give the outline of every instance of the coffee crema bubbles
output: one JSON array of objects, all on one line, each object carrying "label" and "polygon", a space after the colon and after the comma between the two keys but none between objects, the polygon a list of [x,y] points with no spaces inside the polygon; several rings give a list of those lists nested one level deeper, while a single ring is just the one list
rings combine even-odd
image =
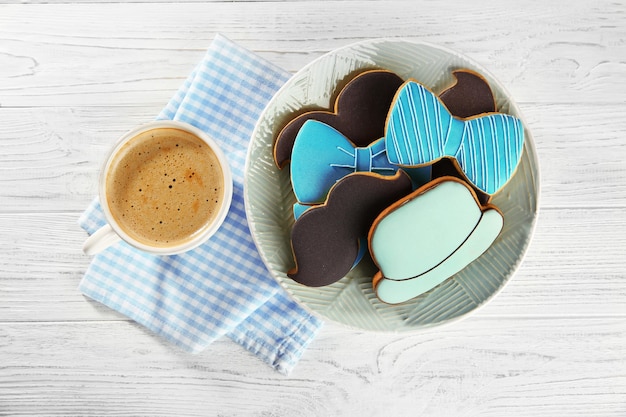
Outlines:
[{"label": "coffee crema bubbles", "polygon": [[188,241],[208,227],[215,220],[224,198],[224,186],[221,166],[217,157],[209,145],[191,133],[175,128],[149,130],[138,135],[125,144],[111,163],[106,180],[108,206],[113,217],[126,234],[140,242],[154,246],[173,246]]}]

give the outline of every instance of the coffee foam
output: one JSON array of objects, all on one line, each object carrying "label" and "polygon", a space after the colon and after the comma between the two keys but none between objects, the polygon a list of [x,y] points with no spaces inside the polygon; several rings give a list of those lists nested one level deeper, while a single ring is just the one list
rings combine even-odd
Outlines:
[{"label": "coffee foam", "polygon": [[181,244],[192,239],[210,225],[216,217],[224,198],[224,186],[221,167],[217,156],[205,142],[188,132],[173,128],[160,128],[141,133],[123,146],[110,166],[106,180],[108,206],[114,219],[127,234],[139,242],[153,246],[166,247]]}]

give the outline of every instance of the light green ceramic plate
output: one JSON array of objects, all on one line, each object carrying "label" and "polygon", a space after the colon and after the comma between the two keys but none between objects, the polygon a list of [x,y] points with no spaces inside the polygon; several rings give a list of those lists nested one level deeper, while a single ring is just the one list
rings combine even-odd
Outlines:
[{"label": "light green ceramic plate", "polygon": [[524,150],[520,164],[512,179],[491,200],[504,214],[504,229],[490,249],[462,271],[430,291],[404,304],[392,306],[379,301],[372,290],[371,279],[377,269],[371,261],[362,262],[343,279],[327,287],[313,288],[300,285],[285,275],[294,265],[290,243],[290,231],[293,224],[292,206],[295,201],[291,188],[288,167],[280,171],[274,164],[272,155],[274,137],[295,113],[304,109],[332,109],[336,92],[357,72],[368,69],[388,69],[405,79],[414,78],[437,93],[453,83],[452,69],[467,68],[477,71],[487,79],[495,95],[498,110],[521,118],[520,112],[505,90],[486,70],[467,58],[450,50],[428,44],[400,40],[376,39],[347,46],[320,57],[293,76],[273,98],[261,116],[251,139],[245,175],[246,210],[252,234],[262,258],[273,276],[298,302],[322,318],[363,330],[396,331],[410,331],[437,325],[463,317],[486,303],[503,288],[519,266],[529,244],[537,215],[537,199],[539,194],[538,165],[531,133],[526,129]]}]

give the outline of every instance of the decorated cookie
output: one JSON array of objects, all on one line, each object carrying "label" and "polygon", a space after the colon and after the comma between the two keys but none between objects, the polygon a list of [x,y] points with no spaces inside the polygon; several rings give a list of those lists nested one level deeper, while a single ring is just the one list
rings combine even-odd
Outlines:
[{"label": "decorated cookie", "polygon": [[480,190],[488,194],[494,194],[509,180],[516,168],[521,156],[524,139],[524,129],[521,121],[513,116],[499,113],[491,113],[468,119],[455,118],[442,103],[440,99],[421,84],[411,80],[406,82],[395,97],[389,113],[385,129],[385,138],[387,157],[391,163],[403,166],[418,166],[432,163],[444,157],[450,157],[456,160],[465,177]]},{"label": "decorated cookie", "polygon": [[371,224],[379,213],[394,202],[410,193],[412,189],[411,181],[405,172],[398,171],[394,176],[387,176],[371,173],[353,173],[343,178],[332,187],[324,204],[314,206],[303,212],[294,224],[291,234],[291,241],[296,267],[288,272],[289,277],[302,284],[315,287],[331,284],[345,276],[355,264]]},{"label": "decorated cookie", "polygon": [[[368,245],[367,238],[368,237],[364,236],[359,239],[359,249],[356,257],[353,263],[352,267],[355,267],[363,258],[368,252]],[[318,205],[307,205],[298,203],[294,203],[293,209],[294,219],[297,221],[304,212],[309,209],[320,206]]]},{"label": "decorated cookie", "polygon": [[[460,69],[453,71],[455,82],[449,87],[439,94],[439,98],[453,116],[461,118],[466,118],[480,115],[486,113],[492,113],[496,111],[496,105],[493,93],[487,81],[480,74],[468,69]],[[445,157],[431,165],[431,178],[432,180],[445,176],[453,176],[465,181],[465,176],[454,158]],[[489,202],[491,195],[485,193],[469,183],[481,204],[485,204]]]},{"label": "decorated cookie", "polygon": [[324,201],[329,190],[338,180],[351,173],[358,172],[372,172],[384,175],[392,175],[399,168],[395,165],[390,164],[386,156],[384,140],[380,139],[365,147],[355,147],[352,142],[334,128],[324,123],[314,120],[307,120],[297,134],[293,148],[290,174],[293,190],[298,202],[306,204],[320,203]]},{"label": "decorated cookie", "polygon": [[336,98],[333,111],[311,111],[303,114],[290,121],[280,132],[274,144],[274,159],[278,167],[284,167],[291,158],[292,150],[296,136],[305,122],[309,120],[317,120],[331,126],[343,134],[357,147],[365,147],[384,135],[384,126],[388,111],[393,98],[397,91],[403,83],[402,79],[393,73],[385,70],[370,70],[359,74],[347,83]]},{"label": "decorated cookie", "polygon": [[472,70],[464,69],[452,71],[456,80],[454,84],[439,94],[440,99],[452,115],[459,118],[466,118],[496,111],[496,106],[494,96],[490,87],[486,80],[480,75]]},{"label": "decorated cookie", "polygon": [[503,216],[496,207],[489,205],[481,206],[471,189],[465,182],[453,177],[442,177],[424,186],[398,201],[381,213],[373,223],[368,236],[370,252],[374,261],[381,270],[373,278],[374,289],[379,299],[386,303],[397,304],[411,299],[433,288],[460,271],[477,258],[491,246],[503,228]]}]

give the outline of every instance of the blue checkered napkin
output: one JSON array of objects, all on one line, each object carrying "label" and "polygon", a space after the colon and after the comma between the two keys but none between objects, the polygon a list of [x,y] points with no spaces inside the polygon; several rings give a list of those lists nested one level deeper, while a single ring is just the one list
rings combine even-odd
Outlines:
[{"label": "blue checkered napkin", "polygon": [[[218,34],[211,44],[205,57],[188,78],[158,117],[185,121],[205,131],[220,144],[230,163],[234,179],[234,194],[230,211],[222,227],[207,243],[192,251],[179,255],[164,257],[145,254],[122,242],[107,249],[94,257],[79,287],[85,295],[122,313],[159,335],[188,351],[199,352],[219,337],[226,335],[258,356],[280,372],[286,374],[292,369],[322,323],[292,301],[281,287],[273,280],[260,258],[249,232],[244,210],[243,189],[243,174],[248,143],[256,121],[269,99],[288,78],[288,74]],[[96,198],[78,222],[91,234],[106,222]]]}]

